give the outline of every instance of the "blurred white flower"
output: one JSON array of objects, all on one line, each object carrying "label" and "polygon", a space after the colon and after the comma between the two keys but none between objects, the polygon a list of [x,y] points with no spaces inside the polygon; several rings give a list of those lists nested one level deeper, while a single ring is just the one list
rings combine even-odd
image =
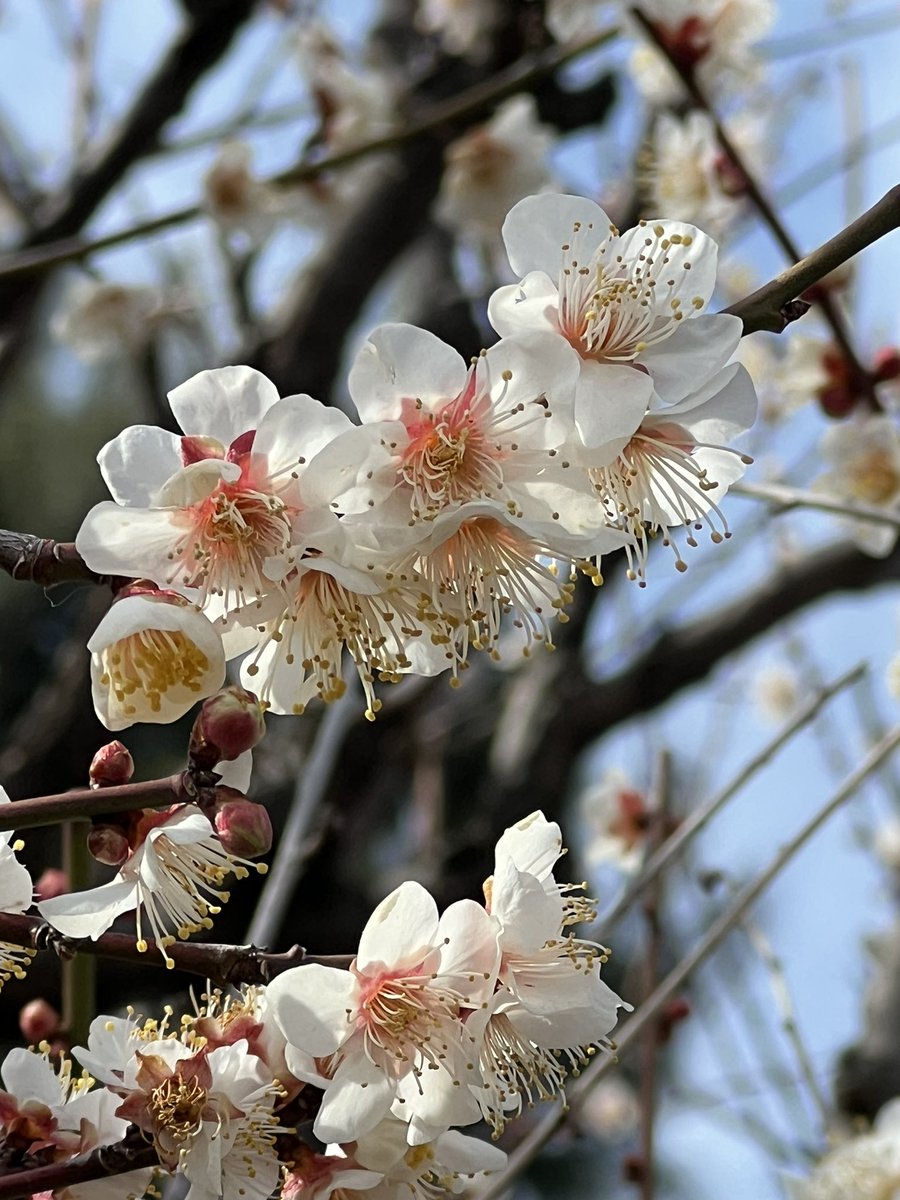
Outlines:
[{"label": "blurred white flower", "polygon": [[800,699],[801,692],[799,680],[795,672],[782,665],[771,665],[760,670],[756,675],[753,685],[754,699],[764,719],[778,724],[790,717],[796,709]]},{"label": "blurred white flower", "polygon": [[609,1142],[620,1142],[628,1138],[638,1130],[641,1112],[640,1102],[633,1087],[621,1076],[612,1076],[602,1080],[593,1088],[579,1106],[577,1117],[579,1124],[596,1137]]},{"label": "blurred white flower", "polygon": [[248,145],[235,139],[223,143],[215,160],[204,176],[204,204],[207,212],[224,231],[238,230],[244,233],[254,242],[262,241],[269,234],[280,217],[290,215],[292,208],[289,191],[276,189],[256,177],[252,169],[252,151]]},{"label": "blurred white flower", "polygon": [[[673,57],[687,68],[695,71],[701,87],[714,94],[727,88],[730,93],[755,82],[762,62],[755,53],[754,44],[766,34],[774,21],[777,9],[774,0],[642,0],[637,7],[656,29]],[[655,46],[645,43],[637,47],[631,58],[632,73],[640,89],[651,103],[663,105],[682,100],[682,85],[669,63]]]},{"label": "blurred white flower", "polygon": [[51,320],[50,327],[53,336],[67,345],[83,360],[91,362],[120,353],[139,351],[149,343],[164,317],[174,310],[171,299],[159,288],[93,280],[82,280],[72,288],[64,303]]},{"label": "blurred white flower", "polygon": [[635,872],[643,859],[646,836],[653,815],[644,795],[622,771],[614,768],[607,771],[599,782],[586,789],[580,799],[581,814],[588,827],[585,857],[590,865],[609,864],[623,872]]},{"label": "blurred white flower", "polygon": [[854,1137],[838,1145],[824,1156],[808,1179],[784,1177],[790,1200],[892,1200],[900,1194],[900,1100],[893,1100],[881,1109],[872,1132]]},{"label": "blurred white flower", "polygon": [[[675,218],[692,222],[720,237],[742,209],[745,180],[740,170],[720,148],[712,121],[708,114],[695,110],[682,118],[667,112],[660,113],[654,124],[650,144],[650,165],[647,171],[649,190],[654,208]],[[750,113],[744,113],[730,124],[730,132],[736,147],[754,174],[762,167],[764,130],[760,118]]]},{"label": "blurred white flower", "polygon": [[461,236],[477,243],[493,244],[497,239],[508,210],[523,197],[555,186],[546,160],[557,138],[553,130],[540,124],[534,99],[531,95],[517,95],[503,103],[489,122],[471,129],[448,147],[445,153],[445,168],[436,209],[437,219]]},{"label": "blurred white flower", "polygon": [[[880,414],[864,416],[854,421],[834,425],[827,429],[820,443],[821,455],[831,468],[814,482],[816,490],[836,498],[884,509],[900,517],[900,428],[896,417]],[[862,550],[877,557],[885,557],[893,549],[900,531],[898,526],[848,517],[845,522],[849,534]]]},{"label": "blurred white flower", "polygon": [[[885,866],[894,871],[900,870],[900,818],[889,818],[876,829],[873,842],[875,854]],[[891,664],[898,676],[897,682],[900,683],[900,656]],[[900,691],[894,694],[900,695]]]},{"label": "blurred white flower", "polygon": [[490,48],[490,36],[502,20],[503,7],[498,0],[418,0],[415,23],[421,32],[437,34],[448,53],[466,57],[476,61],[484,58]]}]

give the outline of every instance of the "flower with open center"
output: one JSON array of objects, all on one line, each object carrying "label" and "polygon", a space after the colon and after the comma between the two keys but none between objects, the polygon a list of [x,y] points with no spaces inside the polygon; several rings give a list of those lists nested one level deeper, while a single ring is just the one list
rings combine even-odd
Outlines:
[{"label": "flower with open center", "polygon": [[362,934],[359,949],[349,972],[312,963],[283,973],[267,987],[273,1015],[288,1042],[285,1060],[294,1074],[303,1078],[308,1056],[328,1060],[328,1077],[313,1131],[325,1141],[348,1142],[372,1130],[392,1109],[408,1124],[410,1141],[429,1140],[430,1129],[476,1120],[479,1113],[466,1085],[476,1080],[471,1038],[465,1029],[464,1015],[480,1007],[493,992],[497,959],[496,929],[485,911],[472,902],[462,901],[450,907],[439,920],[434,900],[421,885],[407,881],[377,906]]}]

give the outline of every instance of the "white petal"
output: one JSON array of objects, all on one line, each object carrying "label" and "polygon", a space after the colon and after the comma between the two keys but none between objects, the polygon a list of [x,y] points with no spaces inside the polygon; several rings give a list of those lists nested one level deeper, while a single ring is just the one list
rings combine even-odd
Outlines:
[{"label": "white petal", "polygon": [[525,952],[539,949],[550,939],[559,935],[563,913],[560,897],[550,895],[540,881],[530,873],[518,871],[511,859],[502,853],[498,857],[492,885],[491,911],[502,926],[501,943],[503,950]]},{"label": "white petal", "polygon": [[435,1154],[437,1161],[450,1170],[463,1174],[473,1174],[478,1172],[502,1170],[507,1162],[507,1154],[495,1146],[481,1139],[464,1135],[455,1130],[450,1130],[438,1139],[435,1148]]},{"label": "white petal", "polygon": [[752,427],[757,415],[758,399],[752,379],[744,367],[733,363],[710,380],[706,387],[688,396],[677,405],[660,410],[660,415],[685,426],[697,441],[726,446],[735,436]]},{"label": "white petal", "polygon": [[61,1092],[59,1079],[50,1064],[42,1055],[18,1047],[10,1050],[3,1062],[0,1072],[5,1089],[21,1101],[35,1099],[51,1108],[58,1106],[61,1099]]},{"label": "white petal", "polygon": [[184,534],[184,529],[176,524],[175,514],[168,510],[124,507],[106,500],[93,507],[85,518],[76,538],[76,548],[90,569],[101,574],[147,578],[160,585],[166,585],[172,572],[172,562],[169,556],[175,543]]},{"label": "white petal", "polygon": [[448,987],[462,994],[466,1006],[476,1008],[492,994],[499,964],[498,925],[482,906],[469,898],[452,903],[441,916],[437,937],[441,944],[439,972],[440,987]]},{"label": "white petal", "polygon": [[557,286],[545,272],[535,271],[525,276],[520,283],[501,287],[492,294],[488,306],[488,317],[493,328],[502,336],[510,336],[534,332],[559,334]]},{"label": "white petal", "polygon": [[542,880],[552,873],[553,867],[563,851],[561,830],[558,822],[548,821],[541,810],[537,810],[504,831],[497,843],[496,850],[498,858],[502,854],[508,855],[518,870],[527,872]]},{"label": "white petal", "polygon": [[[627,261],[636,263],[641,255],[647,253],[646,240],[650,231],[654,233],[654,244],[651,251],[655,256],[661,252],[659,241],[668,239],[670,243],[665,250],[665,271],[659,276],[663,281],[674,280],[674,287],[665,289],[665,307],[670,311],[670,300],[679,299],[684,312],[689,313],[705,306],[711,298],[715,287],[717,268],[718,248],[715,241],[696,227],[683,222],[665,219],[648,219],[619,237],[615,252]],[[662,304],[662,289],[658,289],[657,305]],[[681,242],[671,242],[673,236],[680,238]],[[698,299],[698,306],[693,304],[694,297]],[[685,263],[690,263],[690,269],[685,269]],[[655,267],[663,265],[657,261]],[[683,323],[678,322],[679,330]]]},{"label": "white petal", "polygon": [[[518,444],[554,448],[574,432],[574,410],[575,390],[581,367],[581,358],[565,339],[555,334],[535,333],[527,337],[504,337],[479,360],[478,369],[488,374],[494,411],[506,413],[521,405],[526,416],[531,409],[535,416],[531,423],[516,430],[515,438]],[[548,409],[536,408],[534,402],[543,398]]]},{"label": "white petal", "polygon": [[122,505],[148,506],[155,493],[169,477],[183,465],[180,456],[180,437],[170,432],[156,427],[137,425],[126,429],[103,447],[97,457],[103,477],[114,499]]},{"label": "white petal", "polygon": [[9,846],[0,844],[0,912],[13,913],[24,912],[31,905],[33,898],[33,884],[27,868],[16,859],[15,853]]},{"label": "white petal", "polygon": [[325,1093],[313,1128],[315,1133],[322,1141],[346,1143],[370,1131],[388,1114],[393,1094],[393,1085],[386,1075],[362,1053],[342,1062]]},{"label": "white petal", "polygon": [[373,967],[393,965],[417,964],[434,948],[438,934],[438,909],[433,898],[422,885],[408,880],[392,892],[377,906],[366,925],[361,936],[357,958],[357,968],[364,972]]},{"label": "white petal", "polygon": [[668,404],[681,399],[723,368],[736,349],[742,336],[743,324],[739,318],[725,314],[708,314],[684,320],[670,337],[640,354],[636,360],[650,371],[656,392]]},{"label": "white petal", "polygon": [[241,434],[258,429],[263,415],[280,399],[275,385],[258,371],[246,366],[229,366],[200,372],[168,394],[172,411],[184,434],[213,437],[227,447]]},{"label": "white petal", "polygon": [[427,410],[433,402],[457,398],[465,385],[467,370],[464,360],[454,349],[429,332],[407,324],[386,324],[377,328],[362,347],[350,371],[349,382],[350,394],[364,422],[399,419],[404,399],[420,399]]},{"label": "white petal", "polygon": [[305,393],[282,398],[268,410],[261,420],[253,442],[252,453],[254,461],[260,460],[269,476],[287,476],[291,468],[303,473],[302,458],[307,464],[337,436],[352,426],[349,418],[337,408],[325,405]]},{"label": "white petal", "polygon": [[623,449],[642,421],[653,392],[653,383],[649,376],[634,368],[621,365],[583,360],[576,393],[575,419],[581,443],[591,454],[584,464],[598,467],[608,464]]},{"label": "white petal", "polygon": [[81,892],[69,894],[41,902],[37,906],[40,913],[53,927],[65,935],[76,938],[89,937],[95,940],[110,927],[115,919],[124,912],[136,909],[138,902],[138,890],[136,881],[117,878],[104,885]]},{"label": "white petal", "polygon": [[604,211],[592,201],[583,197],[552,194],[543,194],[524,198],[509,212],[502,228],[502,235],[513,272],[521,276],[531,271],[542,271],[555,279],[559,272],[563,256],[562,245],[571,243],[575,226],[580,224],[579,260],[588,262],[595,248],[610,236],[610,220]]},{"label": "white petal", "polygon": [[272,1013],[288,1042],[315,1057],[324,1057],[337,1049],[350,1031],[347,1011],[353,1011],[356,982],[351,972],[312,963],[280,973],[268,986],[267,994]]}]

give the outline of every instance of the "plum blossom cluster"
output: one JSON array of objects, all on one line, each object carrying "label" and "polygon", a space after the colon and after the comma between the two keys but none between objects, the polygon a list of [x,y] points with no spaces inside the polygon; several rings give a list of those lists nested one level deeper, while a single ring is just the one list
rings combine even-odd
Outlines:
[{"label": "plum blossom cluster", "polygon": [[756,418],[756,394],[744,368],[731,361],[742,331],[738,317],[705,313],[716,283],[716,245],[704,232],[684,222],[653,220],[621,235],[595,203],[573,196],[536,195],[517,203],[502,231],[516,282],[494,292],[488,315],[501,340],[468,363],[432,334],[407,324],[385,324],[370,334],[349,371],[349,387],[359,422],[305,394],[280,397],[271,381],[247,366],[204,371],[168,396],[181,435],[146,426],[130,427],[102,449],[98,461],[113,498],[96,506],[84,520],[76,543],[88,567],[129,581],[90,642],[95,706],[109,728],[174,719],[221,685],[228,660],[242,657],[241,679],[273,713],[300,714],[312,699],[334,700],[345,692],[343,659],[350,658],[360,678],[370,719],[380,708],[375,683],[448,672],[454,684],[475,651],[495,656],[507,617],[519,628],[525,653],[540,642],[552,647],[554,623],[564,619],[579,569],[599,583],[601,556],[622,549],[630,576],[644,586],[651,539],[671,547],[679,571],[688,565],[671,534],[682,527],[689,547],[704,528],[714,543],[731,536],[718,500],[750,461],[731,444]]},{"label": "plum blossom cluster", "polygon": [[609,951],[572,933],[575,924],[594,915],[591,903],[552,873],[562,850],[559,827],[537,811],[506,831],[497,843],[493,875],[484,884],[485,901],[461,900],[442,912],[420,884],[404,882],[379,904],[367,922],[348,970],[312,962],[283,972],[266,986],[206,995],[197,1010],[176,1020],[170,1008],[162,1021],[102,1015],[93,1020],[86,1046],[72,1050],[84,1073],[77,1077],[68,1058],[53,1062],[48,1046],[12,1051],[3,1065],[0,1111],[4,1156],[12,1167],[53,1163],[121,1142],[152,1147],[155,1164],[104,1179],[101,1190],[111,1200],[142,1194],[154,1171],[186,1176],[189,1200],[271,1196],[345,1197],[365,1192],[384,1200],[402,1197],[427,1200],[461,1191],[472,1179],[505,1166],[504,1152],[459,1130],[486,1120],[495,1134],[535,1101],[564,1097],[566,1074],[606,1047],[622,1003],[599,976]]}]

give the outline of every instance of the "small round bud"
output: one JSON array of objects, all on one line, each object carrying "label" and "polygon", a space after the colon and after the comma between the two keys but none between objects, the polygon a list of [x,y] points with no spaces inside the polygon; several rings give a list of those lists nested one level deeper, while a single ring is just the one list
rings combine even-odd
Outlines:
[{"label": "small round bud", "polygon": [[134,772],[134,761],[128,749],[119,741],[115,740],[100,748],[95,754],[90,766],[89,773],[90,786],[95,789],[129,783]]},{"label": "small round bud", "polygon": [[223,689],[203,702],[193,728],[189,748],[189,755],[193,765],[202,769],[212,769],[219,762],[233,760],[254,747],[265,734],[264,710],[255,694],[237,686],[232,686]]},{"label": "small round bud", "polygon": [[88,836],[87,843],[89,852],[98,861],[110,866],[119,866],[127,860],[130,852],[129,840],[121,828],[113,825],[106,824],[93,826]]},{"label": "small round bud", "polygon": [[894,380],[900,376],[900,351],[897,347],[887,346],[877,351],[874,360],[874,378],[877,383]]},{"label": "small round bud", "polygon": [[255,858],[268,852],[272,845],[273,835],[269,815],[264,806],[249,800],[229,788],[217,788],[216,792],[230,793],[225,796],[217,798],[213,824],[223,847],[227,852],[242,858]]},{"label": "small round bud", "polygon": [[49,1040],[58,1032],[61,1021],[60,1015],[46,1000],[38,998],[31,1001],[24,1005],[19,1014],[19,1027],[24,1038],[31,1044],[36,1044],[42,1041]]},{"label": "small round bud", "polygon": [[71,889],[67,873],[59,868],[47,868],[36,881],[35,890],[38,900],[49,900],[69,893]]}]

